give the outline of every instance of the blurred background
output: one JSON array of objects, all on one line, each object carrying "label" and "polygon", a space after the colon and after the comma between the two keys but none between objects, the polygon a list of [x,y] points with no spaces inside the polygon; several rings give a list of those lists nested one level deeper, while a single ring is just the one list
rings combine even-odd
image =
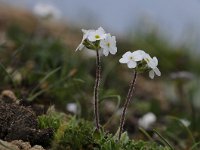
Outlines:
[{"label": "blurred background", "polygon": [[[92,96],[95,77],[95,56],[93,52],[89,51],[79,51],[75,53],[74,51],[82,39],[81,29],[97,29],[100,25],[108,32],[116,36],[117,40],[118,52],[116,56],[102,57],[103,68],[100,95],[101,103],[101,123],[111,132],[115,132],[118,126],[121,107],[127,92],[132,73],[126,66],[118,63],[119,59],[123,53],[129,50],[133,51],[139,49],[145,50],[153,56],[159,57],[159,67],[163,75],[151,81],[146,74],[141,74],[137,80],[135,96],[129,108],[128,117],[125,127],[128,131],[131,137],[138,139],[144,138],[140,132],[138,126],[142,127],[151,133],[152,128],[157,129],[171,142],[179,148],[186,148],[200,140],[200,129],[199,125],[200,121],[200,80],[199,76],[200,72],[200,46],[199,42],[200,38],[200,0],[175,0],[171,1],[147,0],[140,1],[136,0],[117,1],[112,0],[108,1],[104,0],[98,1],[87,0],[83,1],[79,0],[67,1],[45,0],[0,0],[0,76],[1,80],[0,91],[11,90],[19,100],[32,104],[39,104],[44,106],[55,105],[58,110],[77,115],[79,117],[92,120],[93,116]],[[150,123],[146,123],[146,118],[148,122],[149,112],[154,119],[150,119]]]},{"label": "blurred background", "polygon": [[184,42],[190,39],[198,41],[200,33],[198,29],[200,26],[200,21],[198,18],[200,11],[200,5],[198,0],[186,1],[188,0],[175,0],[171,2],[155,0],[151,1],[146,0],[142,1],[136,0],[127,0],[124,2],[116,2],[112,0],[108,1],[104,0],[95,2],[91,0],[81,1],[82,0],[66,1],[44,0],[21,0],[17,1],[9,0],[0,0],[3,2],[15,6],[26,9],[33,12],[36,10],[37,5],[42,4],[53,5],[57,14],[56,18],[61,18],[69,24],[74,25],[81,28],[88,28],[102,26],[108,30],[126,37],[129,32],[135,28],[143,24],[147,30],[152,28],[148,26],[155,26],[160,29],[163,34],[168,37],[171,41],[175,43],[180,42]]}]

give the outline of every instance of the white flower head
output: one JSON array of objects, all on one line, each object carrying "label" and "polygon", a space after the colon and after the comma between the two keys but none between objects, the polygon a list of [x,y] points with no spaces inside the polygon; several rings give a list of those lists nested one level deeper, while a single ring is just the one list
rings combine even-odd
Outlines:
[{"label": "white flower head", "polygon": [[149,71],[149,76],[152,80],[154,77],[156,73],[157,76],[161,76],[161,72],[160,71],[157,67],[158,63],[158,59],[155,57],[151,58],[149,54],[145,53],[143,55],[144,58],[143,58],[147,64],[148,68],[152,69]]},{"label": "white flower head", "polygon": [[[129,69],[130,68],[136,68],[138,62],[142,62],[137,69],[141,70],[139,71],[144,71],[144,69],[150,69],[149,74],[149,76],[152,80],[154,77],[156,73],[157,76],[161,76],[161,72],[160,71],[157,67],[158,63],[158,59],[155,57],[151,58],[151,56],[142,50],[137,50],[131,53],[130,51],[129,51],[125,53],[119,61],[121,63],[127,63]],[[141,65],[141,69],[140,67]]]},{"label": "white flower head", "polygon": [[144,128],[145,129],[151,128],[149,127],[154,123],[155,123],[157,118],[156,118],[155,114],[151,113],[153,112],[148,112],[150,113],[147,113],[138,120],[139,127],[140,126]]},{"label": "white flower head", "polygon": [[77,113],[77,104],[75,103],[68,103],[66,106],[67,111],[68,111],[75,114]]},{"label": "white flower head", "polygon": [[104,29],[101,27],[100,27],[96,30],[88,30],[82,29],[83,35],[82,41],[81,42],[78,46],[75,51],[80,50],[82,50],[85,46],[83,43],[86,39],[90,41],[90,42],[94,42],[98,40],[105,39],[106,35]]},{"label": "white flower head", "polygon": [[108,56],[109,52],[114,55],[115,53],[116,55],[117,49],[116,44],[116,40],[115,36],[111,36],[110,34],[106,34],[105,39],[102,39],[100,42],[100,47],[102,48],[103,52],[104,55],[107,56]]},{"label": "white flower head", "polygon": [[191,122],[186,119],[180,119],[181,123],[185,126],[187,127],[190,126]]},{"label": "white flower head", "polygon": [[117,50],[116,44],[116,40],[115,36],[111,36],[110,33],[105,33],[104,29],[101,27],[100,27],[96,30],[86,30],[82,29],[83,35],[83,37],[81,42],[76,49],[76,51],[79,50],[83,50],[81,49],[86,48],[92,50],[98,51],[103,54],[103,55],[108,56],[109,53],[114,54],[112,55],[116,54]]},{"label": "white flower head", "polygon": [[129,51],[125,53],[119,61],[121,63],[127,63],[129,69],[130,68],[136,68],[137,64],[137,61],[141,61],[143,58],[143,54],[142,56],[141,51],[137,51],[131,52]]},{"label": "white flower head", "polygon": [[89,31],[88,39],[89,41],[94,42],[98,40],[105,39],[106,35],[104,29],[101,27],[100,26],[97,30],[90,32]]}]

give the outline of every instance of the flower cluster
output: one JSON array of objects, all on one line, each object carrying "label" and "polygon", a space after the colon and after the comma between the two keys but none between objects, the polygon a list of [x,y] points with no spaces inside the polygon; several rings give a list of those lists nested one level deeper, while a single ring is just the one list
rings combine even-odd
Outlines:
[{"label": "flower cluster", "polygon": [[107,56],[108,56],[109,53],[114,54],[116,54],[117,50],[116,44],[116,40],[115,36],[111,36],[108,32],[107,34],[102,27],[100,27],[96,30],[86,30],[82,29],[83,34],[83,38],[81,42],[77,48],[76,51],[78,50],[82,50],[85,47],[92,50],[102,50],[104,55]]},{"label": "flower cluster", "polygon": [[[110,33],[106,33],[104,29],[101,27],[100,27],[96,30],[86,30],[82,29],[83,35],[82,41],[81,42],[77,48],[76,51],[78,50],[82,50],[84,48],[97,51],[101,50],[104,55],[107,56],[108,56],[109,53],[114,55],[115,54],[117,53],[116,40],[115,36],[111,36],[111,34]],[[119,61],[121,63],[126,63],[128,67],[129,68],[133,68],[138,72],[150,71],[149,72],[149,76],[152,80],[153,79],[155,75],[160,76],[161,76],[161,73],[157,66],[158,66],[158,59],[155,57],[152,58],[150,55],[142,50],[137,50],[133,52],[131,52],[129,51],[125,53]]]},{"label": "flower cluster", "polygon": [[[116,42],[115,36],[111,36],[109,33],[105,33],[104,28],[100,27],[96,30],[82,30],[83,34],[83,37],[81,42],[75,51],[80,50],[81,50],[86,47],[86,48],[97,51],[96,52],[96,77],[94,89],[94,109],[96,128],[98,130],[100,130],[99,116],[98,107],[99,88],[101,76],[101,68],[99,50],[102,50],[103,53],[106,57],[110,53],[114,55],[117,51]],[[138,51],[131,52],[129,51],[125,53],[119,61],[121,63],[126,63],[129,69],[130,68],[134,68],[135,70],[133,78],[131,82],[128,94],[124,104],[124,107],[121,116],[119,128],[119,133],[118,140],[120,140],[123,130],[123,129],[125,118],[126,111],[131,100],[133,94],[135,82],[136,82],[137,72],[140,72],[149,71],[149,76],[152,80],[154,77],[156,73],[157,76],[161,76],[161,73],[157,67],[158,63],[158,61],[156,57],[151,58],[151,56],[142,50],[136,50]],[[156,117],[151,114],[149,114],[142,119],[138,122],[145,128],[146,128],[154,122],[156,121]]]},{"label": "flower cluster", "polygon": [[119,61],[121,63],[127,63],[128,68],[134,68],[139,71],[143,71],[148,70],[149,72],[149,76],[152,80],[153,79],[156,73],[157,76],[161,76],[161,73],[157,67],[158,63],[158,59],[155,57],[151,58],[151,56],[142,50],[136,50],[138,51],[131,52],[129,51],[125,53]]}]

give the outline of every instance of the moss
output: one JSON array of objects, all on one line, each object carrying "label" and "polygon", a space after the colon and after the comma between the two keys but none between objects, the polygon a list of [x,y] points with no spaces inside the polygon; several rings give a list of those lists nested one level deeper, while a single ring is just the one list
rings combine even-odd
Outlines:
[{"label": "moss", "polygon": [[66,128],[63,133],[64,134],[60,136],[60,139],[58,139],[58,143],[54,144],[54,148],[53,149],[65,150],[66,148],[69,149],[91,149],[91,146],[92,148],[94,143],[93,134],[93,125],[89,122],[82,120],[76,120],[74,117],[66,126]]},{"label": "moss", "polygon": [[64,125],[61,125],[57,131],[53,144],[53,150],[83,150],[94,150],[92,149],[101,150],[114,150],[112,149],[119,150],[131,150],[129,149],[138,150],[142,149],[155,150],[168,150],[169,148],[158,144],[154,142],[136,141],[129,139],[127,133],[123,133],[122,137],[120,141],[117,141],[117,136],[106,132],[102,130],[99,132],[95,131],[93,127],[92,123],[84,120],[79,120],[74,117]]}]

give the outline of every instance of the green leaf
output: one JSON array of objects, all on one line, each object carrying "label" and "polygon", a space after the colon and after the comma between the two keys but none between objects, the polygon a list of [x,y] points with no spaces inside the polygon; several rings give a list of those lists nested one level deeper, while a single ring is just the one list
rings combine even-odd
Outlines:
[{"label": "green leaf", "polygon": [[155,133],[160,137],[162,141],[160,142],[163,142],[164,145],[169,146],[170,149],[173,150],[175,149],[171,146],[171,144],[167,141],[168,140],[164,138],[157,130],[153,129],[154,133]]},{"label": "green leaf", "polygon": [[195,141],[195,138],[194,138],[192,133],[188,127],[184,125],[182,121],[178,118],[174,116],[168,116],[168,118],[174,120],[178,122],[181,126],[182,127],[185,129],[188,134],[190,139],[193,143],[193,144],[197,143]]},{"label": "green leaf", "polygon": [[37,86],[36,84],[36,87],[30,92],[30,96],[33,95],[33,94],[40,86],[42,84],[50,77],[55,74],[55,73],[61,69],[61,67],[59,67],[55,69],[46,74],[39,82]]},{"label": "green leaf", "polygon": [[127,132],[123,132],[121,136],[120,141],[121,142],[124,144],[126,144],[129,140],[128,133]]},{"label": "green leaf", "polygon": [[142,128],[140,126],[139,129],[150,141],[153,141],[152,137]]}]

